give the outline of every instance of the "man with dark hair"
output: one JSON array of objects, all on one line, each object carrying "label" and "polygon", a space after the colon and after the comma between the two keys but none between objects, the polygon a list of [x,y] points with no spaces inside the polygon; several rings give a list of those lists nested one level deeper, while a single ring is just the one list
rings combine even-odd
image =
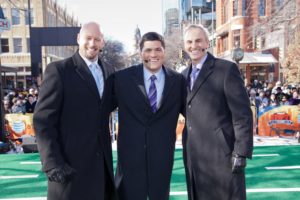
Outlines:
[{"label": "man with dark hair", "polygon": [[80,49],[72,57],[59,61],[50,63],[47,67],[45,73],[33,119],[37,140],[38,148],[40,153],[42,164],[42,169],[46,174],[48,178],[48,200],[109,200],[113,198],[114,191],[111,142],[109,134],[105,134],[102,129],[102,109],[106,106],[103,102],[104,97],[103,92],[106,86],[106,78],[114,71],[113,67],[99,59],[99,54],[104,46],[104,38],[99,25],[94,22],[90,22],[83,25],[78,35],[77,40]]},{"label": "man with dark hair", "polygon": [[186,53],[190,56],[191,61],[191,65],[182,72],[189,84],[187,89],[186,110],[186,125],[183,137],[184,160],[187,174],[187,180],[189,200],[246,200],[246,195],[245,176],[244,169],[246,166],[246,158],[252,158],[253,140],[253,127],[252,114],[248,97],[240,72],[236,64],[228,61],[216,58],[208,52],[209,42],[207,31],[202,25],[191,25],[184,31],[184,44]]},{"label": "man with dark hair", "polygon": [[162,36],[154,32],[150,32],[143,35],[140,44],[140,53],[143,63],[131,67],[117,72],[111,78],[111,98],[107,98],[107,104],[112,103],[108,112],[118,107],[119,124],[118,137],[118,159],[117,170],[115,179],[118,195],[120,200],[169,200],[170,181],[173,164],[173,160],[176,137],[176,128],[179,115],[183,110],[185,97],[185,81],[182,75],[162,65],[165,58],[165,44]]}]

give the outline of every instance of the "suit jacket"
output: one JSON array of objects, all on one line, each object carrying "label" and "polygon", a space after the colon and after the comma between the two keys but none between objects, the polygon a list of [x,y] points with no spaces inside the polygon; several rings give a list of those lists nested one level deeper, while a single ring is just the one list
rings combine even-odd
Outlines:
[{"label": "suit jacket", "polygon": [[[213,57],[209,52],[208,56],[194,84],[192,91],[187,86],[186,124],[183,137],[184,159],[187,175],[187,182],[190,200],[203,199],[219,199],[226,199],[230,200],[235,199],[246,199],[244,174],[233,175],[231,171],[231,157],[233,153],[250,158],[251,158],[253,146],[252,113],[250,108],[249,99],[239,71],[237,65],[231,62]],[[188,83],[192,67],[190,66],[182,72]]]},{"label": "suit jacket", "polygon": [[[100,98],[95,81],[87,65],[77,52],[71,57],[64,60],[51,63],[46,69],[33,119],[37,140],[38,147],[42,161],[43,171],[47,171],[53,168],[67,164],[76,170],[76,174],[72,180],[67,184],[61,184],[54,182],[48,182],[48,199],[58,200],[59,199],[105,199],[99,191],[106,179],[113,183],[113,174],[111,144],[110,135],[102,131],[102,110],[104,106],[103,102]],[[102,68],[104,80],[114,71],[112,67],[104,63],[99,60],[99,64]],[[113,187],[109,188],[113,191]]]},{"label": "suit jacket", "polygon": [[185,81],[182,75],[170,69],[163,67],[165,75],[165,83],[162,96],[161,105],[156,113],[152,113],[144,84],[143,65],[140,64],[115,73],[113,79],[113,91],[115,102],[113,108],[118,107],[119,126],[118,135],[118,162],[115,180],[120,200],[146,200],[148,195],[151,200],[165,200],[169,199],[169,191],[173,160],[176,136],[176,129],[178,117],[183,110],[185,95]]}]

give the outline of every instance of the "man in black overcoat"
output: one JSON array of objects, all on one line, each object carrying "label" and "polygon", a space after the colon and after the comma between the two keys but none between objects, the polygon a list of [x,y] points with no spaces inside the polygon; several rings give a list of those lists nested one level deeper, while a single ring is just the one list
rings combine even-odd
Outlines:
[{"label": "man in black overcoat", "polygon": [[140,44],[140,53],[143,63],[139,64],[117,72],[112,77],[112,86],[114,103],[111,109],[118,107],[119,128],[117,141],[118,161],[115,181],[119,200],[169,200],[170,182],[173,164],[176,135],[176,128],[179,115],[183,110],[185,97],[185,81],[183,75],[163,66],[165,55],[165,44],[162,36],[154,32],[148,32],[142,38]]},{"label": "man in black overcoat", "polygon": [[186,171],[189,200],[241,200],[246,199],[245,177],[244,170],[246,163],[246,158],[251,158],[253,146],[252,115],[248,96],[244,87],[243,81],[237,65],[228,61],[216,58],[205,50],[209,47],[207,30],[200,25],[191,25],[184,31],[184,44],[186,53],[191,57],[191,64],[182,72],[188,83],[186,105],[186,124],[183,136],[184,160]]},{"label": "man in black overcoat", "polygon": [[104,45],[103,36],[97,23],[90,22],[83,25],[78,35],[79,50],[72,57],[49,64],[46,69],[43,82],[40,89],[39,98],[35,110],[33,119],[37,140],[38,148],[40,153],[42,164],[42,169],[46,174],[48,178],[48,200],[108,200],[113,198],[114,191],[111,142],[109,134],[103,132],[102,127],[103,127],[102,110],[105,106],[102,101],[103,97],[103,91],[106,86],[105,81],[109,75],[113,73],[113,68],[99,59],[98,56]]}]

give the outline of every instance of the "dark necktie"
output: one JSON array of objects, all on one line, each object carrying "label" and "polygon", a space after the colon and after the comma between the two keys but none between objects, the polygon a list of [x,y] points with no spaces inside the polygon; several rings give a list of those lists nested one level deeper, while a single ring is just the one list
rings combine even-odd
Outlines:
[{"label": "dark necktie", "polygon": [[155,113],[157,110],[157,92],[155,84],[156,76],[154,75],[153,74],[150,78],[151,81],[149,89],[148,97],[150,104],[152,112]]},{"label": "dark necktie", "polygon": [[193,66],[192,71],[190,75],[190,89],[191,91],[197,78],[198,73],[200,69],[196,67],[194,67]]}]

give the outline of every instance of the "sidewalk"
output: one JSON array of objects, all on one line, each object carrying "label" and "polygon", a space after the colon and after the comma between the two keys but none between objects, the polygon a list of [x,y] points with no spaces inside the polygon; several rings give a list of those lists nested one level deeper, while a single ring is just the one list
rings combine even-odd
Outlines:
[{"label": "sidewalk", "polygon": [[293,136],[287,137],[281,137],[275,136],[271,137],[265,136],[254,136],[253,140],[254,142],[254,146],[270,146],[287,145],[300,145],[300,143],[298,143],[298,139]]}]

